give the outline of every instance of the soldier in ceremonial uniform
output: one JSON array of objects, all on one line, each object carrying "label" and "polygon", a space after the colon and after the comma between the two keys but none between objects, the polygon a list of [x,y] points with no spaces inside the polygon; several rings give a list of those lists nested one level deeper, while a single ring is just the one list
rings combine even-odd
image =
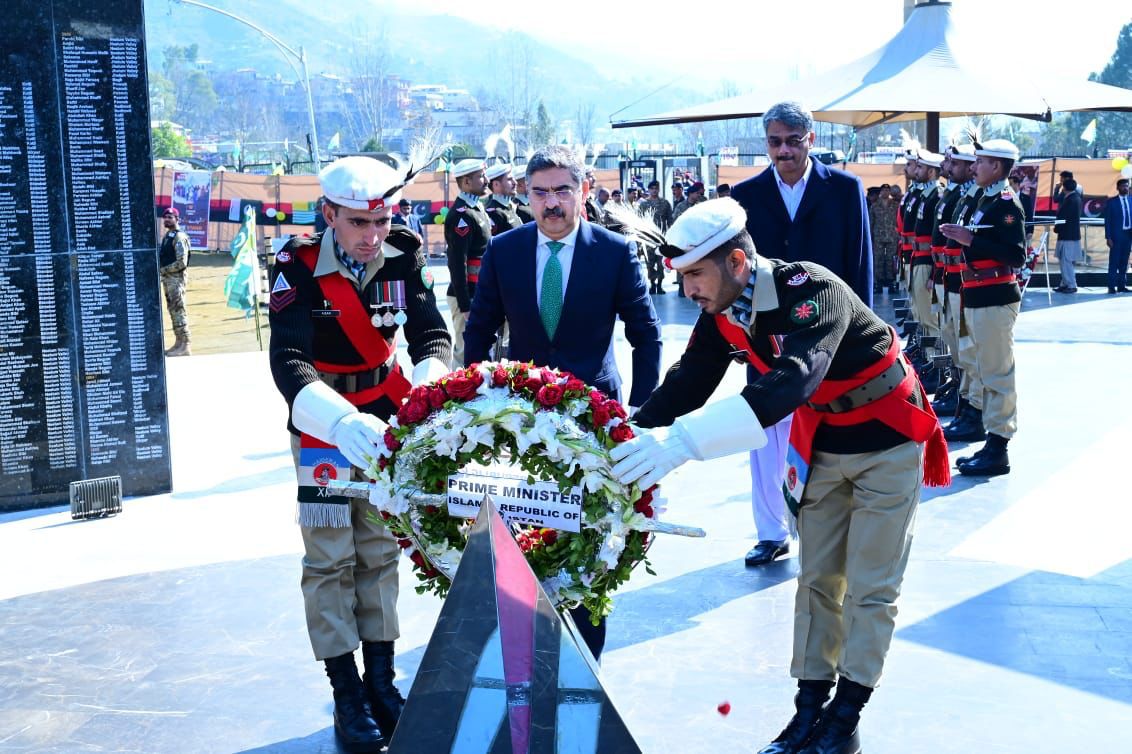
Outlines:
[{"label": "soldier in ceremonial uniform", "polygon": [[[613,449],[614,474],[621,482],[646,488],[689,459],[706,460],[758,448],[767,442],[766,430],[793,411],[785,490],[790,508],[797,513],[800,547],[792,675],[798,679],[797,712],[783,731],[763,752],[821,754],[860,752],[857,720],[879,679],[893,632],[896,606],[911,541],[911,529],[922,483],[940,485],[949,483],[946,443],[913,369],[902,354],[898,337],[840,278],[822,266],[808,262],[785,262],[759,257],[745,228],[747,213],[732,199],[717,199],[689,209],[669,230],[662,251],[683,274],[687,293],[702,309],[684,354],[633,419],[640,426],[654,428]],[[762,375],[736,395],[705,405],[733,361],[750,364]],[[824,705],[836,683],[834,701]]]},{"label": "soldier in ceremonial uniform", "polygon": [[159,271],[167,307],[175,335],[175,344],[164,353],[168,357],[191,355],[191,341],[184,296],[186,288],[186,272],[191,252],[190,239],[179,226],[179,210],[174,207],[168,207],[163,214],[163,226],[167,230],[162,239],[159,251]]},{"label": "soldier in ceremonial uniform", "polygon": [[[952,357],[953,367],[950,380],[937,390],[932,407],[938,412],[946,410],[948,414],[954,413],[960,395],[961,377],[961,362],[958,321],[960,306],[960,269],[952,269],[963,262],[957,247],[953,250],[948,248],[949,239],[943,236],[940,226],[955,221],[960,205],[973,183],[970,172],[975,157],[972,145],[949,146],[942,169],[948,181],[945,193],[938,204],[932,231],[931,249],[935,267],[934,277],[937,297],[941,305],[941,335]],[[970,351],[970,339],[965,337],[967,347]]]},{"label": "soldier in ceremonial uniform", "polygon": [[512,177],[516,183],[516,192],[513,198],[516,213],[521,223],[524,224],[535,221],[530,205],[530,200],[527,191],[526,183],[525,166],[520,165],[512,168]]},{"label": "soldier in ceremonial uniform", "polygon": [[519,226],[523,224],[516,213],[512,200],[515,194],[516,184],[511,174],[512,168],[509,163],[497,163],[486,170],[485,175],[488,181],[490,194],[485,206],[489,218],[491,222],[491,235],[494,236]]},{"label": "soldier in ceremonial uniform", "polygon": [[915,317],[920,323],[920,334],[928,336],[939,336],[938,319],[933,310],[934,286],[933,282],[934,264],[931,249],[931,238],[935,217],[935,212],[940,196],[938,179],[943,156],[921,149],[918,154],[917,180],[921,187],[919,200],[912,218],[905,216],[905,230],[911,232],[913,246],[910,258],[909,291]]},{"label": "soldier in ceremonial uniform", "polygon": [[1019,156],[1018,148],[1007,140],[997,139],[976,146],[975,180],[982,192],[967,225],[949,224],[940,227],[944,236],[956,241],[961,248],[967,268],[962,274],[963,318],[974,343],[977,376],[982,392],[982,411],[967,413],[968,421],[949,426],[947,434],[957,440],[978,440],[985,429],[987,441],[978,452],[956,462],[960,472],[972,476],[994,476],[1009,473],[1008,443],[1016,432],[1017,424],[1013,330],[1020,309],[1021,295],[1016,275],[1026,258],[1025,210],[1007,184],[1009,174]]},{"label": "soldier in ceremonial uniform", "polygon": [[906,157],[906,162],[904,168],[905,177],[908,182],[907,190],[902,198],[898,215],[898,232],[900,237],[899,254],[899,280],[906,290],[910,290],[909,281],[911,258],[914,247],[914,228],[918,203],[921,199],[922,185],[917,181],[918,167],[918,155],[914,152],[909,152]]},{"label": "soldier in ceremonial uniform", "polygon": [[[444,376],[451,356],[451,341],[435,300],[420,238],[404,225],[391,226],[391,212],[410,174],[369,158],[348,156],[325,167],[320,174],[327,231],[293,239],[275,256],[270,295],[270,362],[274,381],[289,405],[293,454],[299,482],[299,519],[304,546],[302,585],[308,631],[316,659],[323,661],[333,689],[335,732],[347,751],[376,752],[393,733],[403,702],[393,682],[393,644],[399,633],[396,609],[399,546],[384,527],[370,520],[368,501],[328,494],[325,478],[350,479],[355,467],[366,467],[383,438],[388,420],[412,386],[394,357],[400,330],[404,332],[413,366],[412,381],[418,383]],[[353,653],[361,642],[365,676],[360,678]]]},{"label": "soldier in ceremonial uniform", "polygon": [[463,334],[479,274],[481,260],[492,234],[492,223],[479,199],[488,192],[484,165],[481,159],[465,159],[455,164],[451,173],[459,189],[459,194],[445,218],[444,233],[447,246],[447,260],[451,281],[446,295],[453,326],[453,368],[461,368],[463,364]]}]

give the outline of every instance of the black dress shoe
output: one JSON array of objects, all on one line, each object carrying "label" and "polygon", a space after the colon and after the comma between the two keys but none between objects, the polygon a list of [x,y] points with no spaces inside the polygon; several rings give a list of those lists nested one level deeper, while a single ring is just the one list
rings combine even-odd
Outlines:
[{"label": "black dress shoe", "polygon": [[788,540],[776,541],[767,540],[758,542],[745,556],[745,563],[749,568],[768,564],[780,557],[789,553],[790,547]]},{"label": "black dress shoe", "polygon": [[1110,288],[1106,291],[1108,295],[1115,295],[1116,291],[1116,289]]},{"label": "black dress shoe", "polygon": [[970,442],[985,440],[986,435],[982,419],[982,411],[968,405],[961,416],[950,424],[944,430],[944,436],[949,441]]},{"label": "black dress shoe", "polygon": [[985,450],[985,444],[983,447],[969,456],[961,457],[956,460],[956,467],[961,469],[965,466],[981,456]]},{"label": "black dress shoe", "polygon": [[797,754],[806,743],[811,739],[819,724],[825,703],[828,698],[833,682],[799,681],[799,690],[795,697],[796,712],[781,732],[771,743],[759,750],[758,754]]}]

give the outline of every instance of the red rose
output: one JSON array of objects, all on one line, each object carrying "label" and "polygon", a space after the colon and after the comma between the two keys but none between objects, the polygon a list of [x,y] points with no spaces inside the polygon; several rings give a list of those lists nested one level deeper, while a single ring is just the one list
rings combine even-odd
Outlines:
[{"label": "red rose", "polygon": [[401,549],[408,549],[412,544],[411,540],[407,538],[403,538],[398,540],[398,544]]},{"label": "red rose", "polygon": [[585,383],[581,380],[575,377],[570,377],[567,381],[564,388],[567,393],[575,393],[579,395],[585,392]]},{"label": "red rose", "polygon": [[651,504],[654,498],[654,494],[658,486],[659,485],[654,485],[643,492],[639,502],[647,504]]},{"label": "red rose", "polygon": [[447,399],[447,397],[443,389],[439,387],[434,387],[429,389],[428,394],[428,402],[432,409],[437,409],[441,408]]},{"label": "red rose", "polygon": [[606,398],[603,393],[595,389],[592,389],[589,394],[589,399],[592,406],[596,406],[605,402]]},{"label": "red rose", "polygon": [[616,442],[624,442],[635,437],[631,426],[626,423],[622,423],[614,427],[610,432],[610,437]]},{"label": "red rose", "polygon": [[410,557],[411,562],[421,568],[425,568],[426,564],[424,558],[419,550],[414,550]]},{"label": "red rose", "polygon": [[553,529],[545,528],[538,531],[544,545],[553,545],[557,540],[557,531]]},{"label": "red rose", "polygon": [[545,369],[541,371],[541,377],[544,384],[552,384],[557,382],[560,376],[548,369]]},{"label": "red rose", "polygon": [[492,374],[492,384],[496,387],[502,387],[508,384],[508,373],[502,366],[496,366]]},{"label": "red rose", "polygon": [[383,520],[389,520],[393,517],[386,511],[382,511],[380,514]]},{"label": "red rose", "polygon": [[412,389],[409,395],[409,401],[420,401],[427,402],[430,388],[423,385],[412,388]]},{"label": "red rose", "polygon": [[472,380],[465,376],[456,376],[449,379],[445,384],[445,388],[449,396],[455,399],[463,401],[474,397],[477,385]]},{"label": "red rose", "polygon": [[558,405],[562,401],[564,394],[562,386],[555,384],[546,384],[541,387],[537,394],[537,398],[540,404],[547,407]]},{"label": "red rose", "polygon": [[612,415],[623,420],[628,418],[627,412],[621,404],[614,400],[609,400],[607,405]]},{"label": "red rose", "polygon": [[466,371],[466,375],[472,382],[475,386],[477,388],[483,384],[484,378],[482,374],[478,369],[468,368]]},{"label": "red rose", "polygon": [[649,518],[653,518],[654,512],[650,504],[643,501],[637,501],[634,505],[634,509],[635,511],[644,515]]},{"label": "red rose", "polygon": [[383,471],[389,466],[389,460],[384,457],[379,457],[377,462],[379,471]]},{"label": "red rose", "polygon": [[603,404],[599,404],[594,406],[593,407],[593,423],[595,427],[605,427],[610,421],[612,416],[607,407]]},{"label": "red rose", "polygon": [[405,426],[419,422],[428,417],[431,411],[427,398],[422,400],[411,399],[399,409],[397,416],[400,425]]},{"label": "red rose", "polygon": [[425,509],[426,513],[433,514],[437,513],[440,509],[434,505],[427,505]]},{"label": "red rose", "polygon": [[522,387],[527,389],[536,394],[540,390],[544,383],[542,381],[539,377],[527,377]]},{"label": "red rose", "polygon": [[396,438],[390,430],[386,430],[384,437],[384,443],[387,449],[391,451],[396,451],[400,449],[401,445],[400,441]]},{"label": "red rose", "polygon": [[427,578],[436,578],[440,573],[434,568],[429,567],[424,572],[424,576]]}]

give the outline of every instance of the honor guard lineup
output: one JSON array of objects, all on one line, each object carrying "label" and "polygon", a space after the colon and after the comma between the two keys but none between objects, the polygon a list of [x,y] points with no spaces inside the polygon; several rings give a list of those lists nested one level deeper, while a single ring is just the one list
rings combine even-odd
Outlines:
[{"label": "honor guard lineup", "polygon": [[[936,411],[955,414],[943,433],[950,442],[986,441],[982,448],[956,462],[959,472],[971,476],[993,476],[1010,473],[1007,445],[1017,429],[1013,345],[1013,330],[1021,300],[1017,271],[1026,260],[1025,212],[1007,180],[1020,152],[1011,142],[997,138],[983,144],[951,146],[943,156],[923,150],[908,154],[905,174],[911,182],[897,214],[897,230],[901,239],[900,281],[909,296],[907,314],[908,354],[930,390],[934,389]],[[951,356],[947,382],[935,386],[939,373],[927,352]]]}]

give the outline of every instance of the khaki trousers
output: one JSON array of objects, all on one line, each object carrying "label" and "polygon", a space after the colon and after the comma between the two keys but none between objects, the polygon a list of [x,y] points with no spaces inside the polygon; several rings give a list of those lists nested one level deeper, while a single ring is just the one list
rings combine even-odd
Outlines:
[{"label": "khaki trousers", "polygon": [[[968,329],[967,335],[961,334],[961,328],[962,324],[960,320],[961,304],[961,294],[948,292],[950,310],[953,314],[951,325],[957,346],[955,353],[955,363],[964,371],[960,387],[960,396],[966,398],[971,405],[978,410],[982,410],[983,404],[983,388],[978,376],[974,341]],[[969,310],[964,310],[961,315],[966,320],[969,316]]]},{"label": "khaki trousers", "polygon": [[908,560],[913,524],[921,489],[922,444],[908,442],[886,451],[855,454],[814,453],[798,519],[800,569],[795,611],[794,642],[791,676],[806,680],[835,680],[840,676],[869,687],[877,686],[894,629],[897,599]]},{"label": "khaki trousers", "polygon": [[[395,539],[385,527],[368,519],[367,513],[376,511],[366,499],[355,498],[350,501],[352,526],[348,528],[318,527],[300,527],[305,550],[301,582],[308,632],[315,658],[321,660],[354,652],[362,641],[392,641],[399,637],[396,603],[399,589],[397,568],[400,551]],[[298,469],[299,438],[292,436],[292,453]]]},{"label": "khaki trousers", "polygon": [[467,320],[467,313],[461,312],[456,297],[447,296],[447,301],[452,320],[453,330],[453,362],[451,366],[453,370],[464,368],[464,332]]},{"label": "khaki trousers", "polygon": [[932,279],[933,267],[929,264],[918,264],[911,267],[911,278],[909,291],[915,315],[920,324],[919,331],[921,335],[938,336],[939,332],[938,318],[932,309],[932,294],[933,286]]},{"label": "khaki trousers", "polygon": [[953,359],[957,364],[958,342],[958,332],[952,320],[955,310],[951,308],[951,303],[948,294],[943,286],[937,285],[935,289],[937,298],[940,302],[940,315],[941,337]]},{"label": "khaki trousers", "polygon": [[1017,397],[1015,384],[1014,327],[1020,308],[1019,301],[1010,304],[969,309],[964,312],[975,344],[978,377],[982,385],[983,405],[983,424],[987,432],[1009,439],[1017,432]]}]

